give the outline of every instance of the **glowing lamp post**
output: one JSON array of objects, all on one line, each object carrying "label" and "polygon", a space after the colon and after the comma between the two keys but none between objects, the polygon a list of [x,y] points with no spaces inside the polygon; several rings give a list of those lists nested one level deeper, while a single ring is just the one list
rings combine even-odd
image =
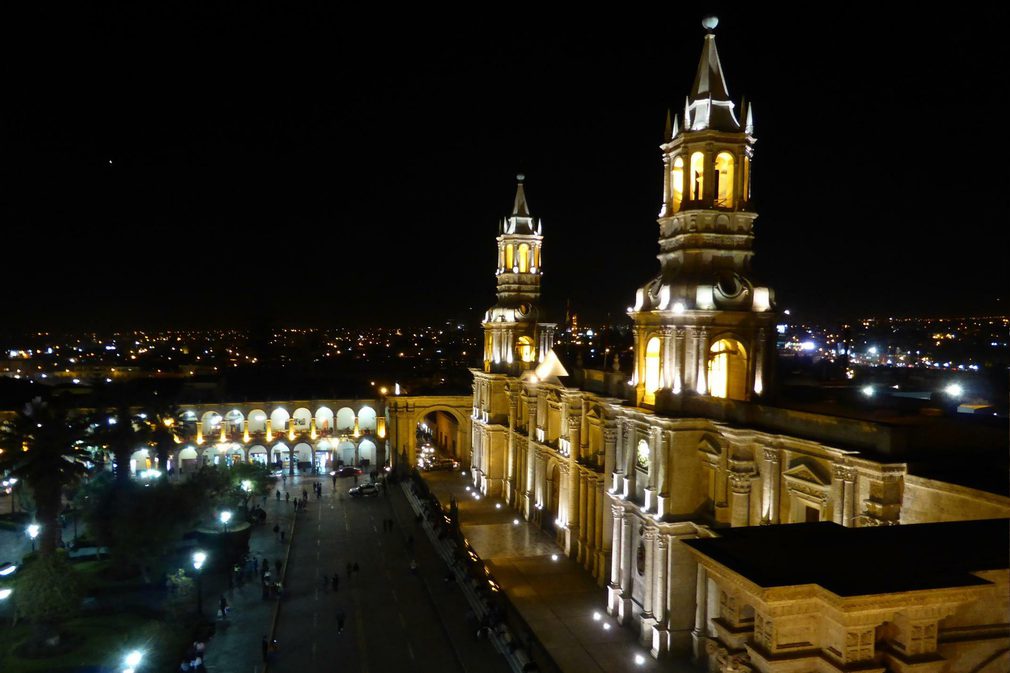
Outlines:
[{"label": "glowing lamp post", "polygon": [[135,673],[136,668],[141,662],[143,658],[143,653],[137,650],[133,650],[124,657],[124,668],[123,673]]},{"label": "glowing lamp post", "polygon": [[198,614],[202,617],[203,613],[202,596],[202,574],[201,570],[207,558],[207,554],[202,551],[197,551],[193,553],[192,558],[193,566],[197,576],[197,606]]},{"label": "glowing lamp post", "polygon": [[229,523],[232,518],[232,512],[227,510],[220,512],[219,517],[225,532],[227,532]]},{"label": "glowing lamp post", "polygon": [[27,534],[31,541],[32,547],[32,551],[35,552],[36,548],[35,542],[41,530],[40,524],[35,524],[33,523],[27,527]]}]

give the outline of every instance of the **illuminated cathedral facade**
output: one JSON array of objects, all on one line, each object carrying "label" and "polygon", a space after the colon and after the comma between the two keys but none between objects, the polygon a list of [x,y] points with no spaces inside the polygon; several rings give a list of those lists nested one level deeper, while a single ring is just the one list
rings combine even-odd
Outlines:
[{"label": "illuminated cathedral facade", "polygon": [[[873,422],[777,407],[766,400],[774,381],[774,292],[754,279],[751,264],[757,214],[751,207],[751,172],[755,143],[753,108],[732,103],[716,47],[713,20],[707,20],[702,56],[682,114],[669,119],[661,152],[664,179],[659,216],[659,273],[637,291],[628,313],[634,328],[634,370],[566,370],[552,350],[554,329],[538,309],[545,231],[531,213],[521,175],[512,213],[501,221],[497,241],[497,302],[484,315],[483,367],[473,369],[470,475],[479,492],[503,499],[526,519],[552,532],[568,556],[582,564],[606,592],[607,610],[638,635],[656,657],[672,654],[691,658],[710,671],[973,671],[991,673],[1010,663],[1007,565],[982,553],[964,555],[963,576],[956,580],[937,567],[933,584],[870,582],[849,587],[845,568],[832,570],[832,558],[817,562],[821,575],[809,569],[804,545],[842,551],[889,548],[878,535],[902,528],[901,550],[919,549],[931,535],[921,526],[951,526],[935,533],[953,538],[999,534],[1007,525],[991,521],[1010,516],[1010,497],[914,474],[898,447],[900,430]],[[761,545],[792,550],[793,572],[760,572]]]}]

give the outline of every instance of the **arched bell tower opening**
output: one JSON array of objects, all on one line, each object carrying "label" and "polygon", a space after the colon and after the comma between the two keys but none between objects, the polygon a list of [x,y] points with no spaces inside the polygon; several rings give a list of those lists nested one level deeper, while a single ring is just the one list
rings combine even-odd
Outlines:
[{"label": "arched bell tower opening", "polygon": [[738,341],[728,338],[722,338],[715,342],[710,349],[708,372],[709,393],[714,397],[742,400],[747,399],[747,380],[748,376],[747,355],[745,347]]}]

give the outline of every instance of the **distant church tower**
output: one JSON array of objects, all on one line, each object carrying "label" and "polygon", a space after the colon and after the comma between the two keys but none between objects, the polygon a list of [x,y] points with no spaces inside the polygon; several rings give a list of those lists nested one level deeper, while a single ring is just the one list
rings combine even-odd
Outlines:
[{"label": "distant church tower", "polygon": [[486,495],[502,495],[508,487],[505,480],[509,416],[518,400],[518,380],[524,377],[533,378],[535,369],[548,360],[547,369],[559,366],[552,350],[556,324],[540,322],[540,283],[542,271],[542,226],[532,216],[526,200],[523,175],[519,175],[512,214],[500,221],[497,242],[497,302],[485,314],[482,324],[484,331],[483,365],[481,369],[473,369],[473,398],[471,474],[475,486]]},{"label": "distant church tower", "polygon": [[751,163],[754,145],[752,108],[742,109],[743,123],[738,120],[726,86],[713,32],[719,20],[711,16],[702,21],[707,33],[692,90],[685,102],[683,117],[668,118],[663,150],[664,190],[658,221],[661,274],[637,291],[635,306],[628,311],[634,323],[636,359],[633,380],[638,405],[655,405],[657,391],[667,389],[676,394],[687,392],[741,400],[751,399],[769,388],[774,349],[774,298],[770,288],[757,286],[750,277],[755,214],[750,204]]},{"label": "distant church tower", "polygon": [[517,178],[518,182],[512,214],[501,221],[497,241],[498,249],[497,276],[497,303],[486,312],[483,322],[484,334],[484,349],[483,368],[485,372],[517,374],[536,366],[553,346],[555,324],[539,324],[540,283],[542,271],[542,228],[539,220],[535,222],[527,204],[524,187],[524,176],[520,174]]}]

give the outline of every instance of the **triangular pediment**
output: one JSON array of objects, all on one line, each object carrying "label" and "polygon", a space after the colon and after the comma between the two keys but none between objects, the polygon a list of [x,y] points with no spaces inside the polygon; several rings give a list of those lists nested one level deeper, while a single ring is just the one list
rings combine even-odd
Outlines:
[{"label": "triangular pediment", "polygon": [[784,477],[805,482],[819,486],[828,486],[829,482],[824,479],[806,465],[799,464],[782,473]]},{"label": "triangular pediment", "polygon": [[711,457],[718,458],[722,456],[722,449],[718,442],[709,437],[704,437],[698,445],[697,450],[701,453]]}]

